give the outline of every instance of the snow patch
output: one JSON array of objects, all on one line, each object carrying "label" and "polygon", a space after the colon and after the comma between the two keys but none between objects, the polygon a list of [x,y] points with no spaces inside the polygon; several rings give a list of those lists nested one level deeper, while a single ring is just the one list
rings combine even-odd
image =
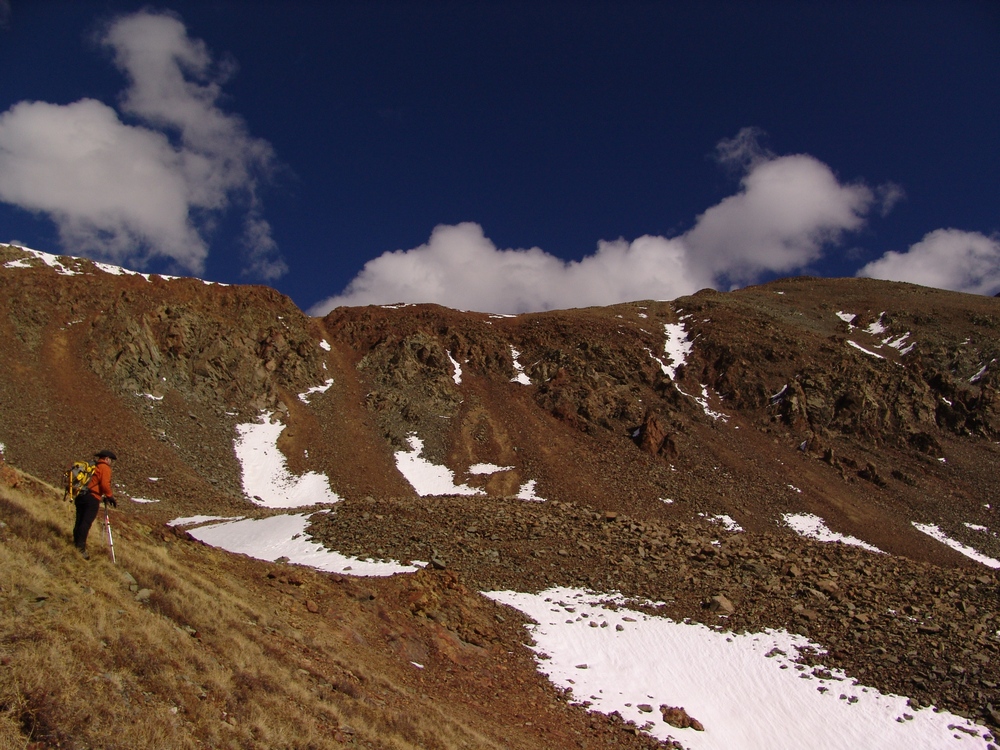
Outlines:
[{"label": "snow patch", "polygon": [[451,495],[484,495],[484,491],[462,484],[456,485],[454,481],[454,473],[445,466],[434,464],[421,456],[424,445],[422,440],[415,434],[410,434],[407,438],[411,451],[396,451],[395,456],[397,468],[420,496]]},{"label": "snow patch", "polygon": [[847,340],[846,343],[851,346],[872,357],[880,359],[884,359],[884,357],[879,354],[866,349],[855,342],[851,340]]},{"label": "snow patch", "polygon": [[709,394],[707,386],[701,385],[701,396],[694,396],[683,391],[676,382],[676,374],[678,369],[686,363],[687,357],[693,349],[693,342],[689,340],[682,321],[689,316],[684,316],[681,322],[674,324],[664,324],[666,339],[664,346],[664,352],[670,364],[658,357],[650,350],[646,349],[649,354],[660,366],[663,373],[668,376],[680,393],[693,399],[702,409],[705,414],[715,420],[728,421],[728,416],[711,408],[709,404]]},{"label": "snow patch", "polygon": [[510,349],[513,360],[513,366],[515,371],[515,375],[510,381],[525,385],[531,385],[530,379],[524,371],[523,366],[519,363],[518,358],[521,353],[512,346],[511,345]]},{"label": "snow patch", "polygon": [[[152,274],[136,272],[119,266],[92,260],[88,258],[72,256],[59,256],[16,245],[7,245],[11,247],[15,247],[45,264],[61,275],[85,275],[84,271],[72,268],[63,262],[62,258],[66,258],[77,263],[82,262],[90,263],[99,270],[112,275],[121,275],[140,276],[149,282],[154,275],[166,280],[173,280],[180,277],[158,274]],[[23,258],[10,261],[3,265],[7,268],[30,268],[32,265],[29,258]]]},{"label": "snow patch", "polygon": [[450,351],[446,353],[453,367],[453,380],[456,385],[462,384],[462,369],[460,365],[453,357]]},{"label": "snow patch", "polygon": [[331,378],[326,380],[324,384],[320,386],[316,386],[309,389],[305,392],[298,395],[299,400],[308,405],[311,395],[318,393],[325,393],[334,383],[334,379]]},{"label": "snow patch", "polygon": [[862,548],[872,552],[884,554],[880,549],[855,537],[841,534],[828,528],[822,518],[810,513],[801,513],[795,514],[787,513],[782,516],[787,525],[802,536],[822,542],[837,542]]},{"label": "snow patch", "polygon": [[716,411],[711,408],[709,404],[709,394],[707,386],[702,385],[702,392],[701,397],[689,396],[700,406],[705,414],[715,420],[720,420],[723,422],[728,422],[728,416],[721,412]]},{"label": "snow patch", "polygon": [[700,513],[698,515],[712,522],[721,524],[727,531],[736,533],[744,531],[743,527],[736,522],[731,516],[725,514],[711,515]]},{"label": "snow patch", "polygon": [[[883,748],[933,750],[956,745],[954,726],[963,730],[961,747],[987,748],[986,729],[959,716],[927,708],[916,710],[907,705],[907,697],[880,693],[836,669],[809,668],[795,661],[804,650],[824,653],[822,648],[801,636],[781,630],[739,634],[620,608],[622,599],[569,588],[554,588],[535,594],[500,591],[485,593],[490,598],[519,610],[537,623],[529,626],[538,669],[576,702],[606,714],[616,711],[662,741],[672,738],[690,750],[846,750],[850,748]],[[704,731],[677,729],[663,722],[657,709],[662,704],[681,707],[704,725]]]},{"label": "snow patch", "polygon": [[259,422],[236,425],[237,437],[234,441],[234,449],[241,466],[242,484],[245,495],[257,504],[272,508],[289,508],[338,502],[341,498],[330,489],[328,477],[312,471],[298,477],[289,472],[285,457],[277,447],[277,440],[285,426],[280,421],[272,419],[272,413],[264,412]]},{"label": "snow patch", "polygon": [[996,569],[1000,567],[1000,561],[982,554],[973,548],[949,537],[936,525],[932,524],[921,524],[916,522],[912,522],[914,527],[920,531],[943,543],[962,554],[988,567]]},{"label": "snow patch", "polygon": [[469,466],[468,473],[474,475],[490,475],[499,472],[513,470],[513,466],[503,467],[488,463],[480,463]]},{"label": "snow patch", "polygon": [[877,320],[870,324],[864,331],[872,335],[879,335],[885,332],[887,329],[883,322],[883,318],[886,312],[882,311]]},{"label": "snow patch", "polygon": [[842,311],[837,311],[836,316],[853,328],[853,322],[857,316],[856,314],[847,313]]},{"label": "snow patch", "polygon": [[535,493],[536,480],[531,480],[521,485],[516,498],[526,501],[533,502],[546,502],[546,499],[539,496]]},{"label": "snow patch", "polygon": [[686,363],[686,359],[693,348],[693,342],[689,341],[683,322],[664,324],[666,339],[664,351],[672,364],[668,365],[661,362],[662,371],[673,381],[676,377],[677,370]]},{"label": "snow patch", "polygon": [[988,370],[991,365],[997,361],[994,359],[989,362],[983,365],[981,369],[973,376],[969,380],[970,384],[974,384],[981,380]]},{"label": "snow patch", "polygon": [[287,558],[288,562],[312,567],[318,570],[362,576],[382,577],[402,573],[416,572],[417,567],[393,561],[385,562],[352,558],[330,550],[306,537],[305,532],[309,524],[310,513],[288,515],[278,515],[260,519],[234,519],[190,530],[191,536],[207,544],[238,554],[244,554],[257,559],[271,561]]}]

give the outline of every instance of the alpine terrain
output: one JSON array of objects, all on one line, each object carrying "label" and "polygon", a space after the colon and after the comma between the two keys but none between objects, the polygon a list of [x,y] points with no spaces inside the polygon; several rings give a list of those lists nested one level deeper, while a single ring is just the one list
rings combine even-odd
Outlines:
[{"label": "alpine terrain", "polygon": [[[335,309],[324,318],[311,318],[275,290],[138,274],[90,261],[0,245],[0,602],[0,746],[45,748],[525,748],[992,747],[1000,724],[1000,484],[1000,300],[868,279],[791,278],[722,294],[708,289],[681,299],[507,316],[411,305]],[[63,471],[103,449],[114,450],[112,525],[116,564],[109,559],[102,514],[90,533],[88,562],[72,548],[73,504],[62,497]]]}]

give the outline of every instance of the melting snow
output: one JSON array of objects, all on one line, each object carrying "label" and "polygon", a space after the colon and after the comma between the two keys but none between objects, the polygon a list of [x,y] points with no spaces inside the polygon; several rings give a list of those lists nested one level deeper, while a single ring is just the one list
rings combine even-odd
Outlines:
[{"label": "melting snow", "polygon": [[980,370],[969,380],[970,384],[974,384],[980,380],[986,373],[990,365],[997,361],[994,359],[988,363],[984,364]]},{"label": "melting snow", "polygon": [[879,354],[866,349],[855,342],[851,340],[847,340],[847,344],[870,356],[880,359],[884,359],[884,357]]},{"label": "melting snow", "polygon": [[280,515],[259,519],[235,519],[189,530],[190,535],[207,544],[238,554],[244,554],[257,559],[271,561],[287,558],[290,563],[305,565],[327,572],[348,573],[359,576],[387,576],[399,573],[415,572],[418,567],[397,562],[381,562],[348,557],[330,550],[306,537],[305,531],[309,523],[310,512],[305,514]]},{"label": "melting snow", "polygon": [[328,341],[326,339],[322,339],[320,343],[320,347],[324,350],[328,352],[332,350],[332,348]]},{"label": "melting snow", "polygon": [[[739,634],[614,607],[621,599],[568,588],[554,588],[535,594],[506,591],[486,593],[490,598],[518,609],[537,622],[528,628],[535,643],[538,669],[560,688],[571,692],[572,699],[602,713],[618,712],[661,740],[673,738],[691,750],[797,750],[804,747],[826,750],[877,748],[936,750],[956,745],[954,726],[968,732],[959,747],[987,748],[986,729],[954,714],[909,708],[907,698],[864,687],[840,670],[830,670],[830,675],[794,662],[802,650],[824,650],[801,636],[776,629],[754,634]],[[661,705],[682,707],[704,725],[704,731],[678,729],[664,723],[657,708]]]},{"label": "melting snow", "polygon": [[521,353],[512,346],[510,348],[513,360],[513,366],[516,374],[511,380],[511,382],[516,382],[525,385],[531,385],[530,379],[524,371],[523,366],[519,363],[518,358]]},{"label": "melting snow", "polygon": [[724,514],[710,516],[700,512],[698,515],[707,519],[715,523],[720,523],[727,531],[734,532],[743,532],[744,530],[731,516]]},{"label": "melting snow", "polygon": [[882,550],[855,537],[841,534],[830,530],[826,525],[824,520],[813,514],[807,513],[800,513],[796,514],[788,513],[782,515],[786,524],[802,536],[822,542],[838,542],[854,546],[858,546],[869,551],[884,554]]},{"label": "melting snow", "polygon": [[865,330],[868,333],[872,335],[879,335],[885,332],[887,329],[883,321],[885,313],[884,311],[880,313],[879,318],[868,326]]},{"label": "melting snow", "polygon": [[423,441],[413,433],[407,437],[411,451],[396,451],[395,456],[397,468],[420,496],[449,495],[479,495],[486,494],[481,490],[463,484],[457,486],[454,481],[454,473],[445,466],[434,464],[422,457]]},{"label": "melting snow", "polygon": [[546,502],[546,499],[539,496],[535,493],[536,480],[530,480],[521,486],[517,495],[518,499],[534,502]]},{"label": "melting snow", "polygon": [[316,386],[307,390],[307,391],[297,396],[304,403],[309,403],[309,398],[312,394],[319,393],[325,393],[334,383],[334,379],[331,378],[325,381],[324,385],[320,386]]},{"label": "melting snow", "polygon": [[906,339],[910,336],[910,332],[907,332],[893,340],[891,335],[883,340],[883,344],[886,344],[892,348],[897,349],[900,353],[900,355],[907,355],[916,345],[916,341],[906,345],[905,344]]},{"label": "melting snow", "polygon": [[920,531],[943,543],[962,554],[991,568],[1000,568],[1000,561],[982,554],[973,548],[949,537],[936,525],[932,524],[921,524],[916,522],[912,522],[914,527]]},{"label": "melting snow", "polygon": [[462,370],[460,365],[453,357],[450,351],[446,353],[453,367],[453,380],[456,385],[461,384],[462,380]]},{"label": "melting snow", "polygon": [[683,323],[669,324],[663,324],[666,335],[664,350],[672,364],[668,365],[661,363],[662,370],[671,380],[675,380],[677,368],[685,364],[687,356],[693,349],[693,342],[689,341]]},{"label": "melting snow", "polygon": [[235,425],[238,436],[234,441],[234,449],[242,469],[242,484],[245,495],[260,505],[273,508],[288,508],[339,502],[341,498],[331,490],[327,476],[311,471],[297,477],[288,471],[285,457],[277,447],[277,440],[284,427],[280,421],[272,419],[272,413],[262,413],[260,422]]},{"label": "melting snow", "polygon": [[693,396],[684,392],[675,382],[677,370],[686,363],[687,356],[693,350],[693,342],[688,339],[683,322],[673,324],[664,324],[666,338],[664,349],[670,364],[665,362],[648,349],[645,349],[650,355],[661,367],[661,371],[671,379],[678,391],[692,399],[699,404],[706,415],[716,420],[729,421],[725,414],[712,410],[709,404],[709,394],[707,386],[702,385],[701,396]]},{"label": "melting snow", "polygon": [[853,328],[853,322],[857,316],[856,314],[847,313],[842,311],[837,311],[836,316]]},{"label": "melting snow", "polygon": [[512,470],[514,467],[509,466],[505,467],[498,466],[490,463],[478,463],[469,467],[468,472],[469,474],[478,475],[488,475],[499,472]]},{"label": "melting snow", "polygon": [[702,408],[703,412],[708,416],[716,420],[720,420],[724,422],[728,422],[728,416],[720,412],[714,411],[709,404],[709,395],[707,386],[702,385],[702,394],[700,398],[698,397],[691,396]]}]

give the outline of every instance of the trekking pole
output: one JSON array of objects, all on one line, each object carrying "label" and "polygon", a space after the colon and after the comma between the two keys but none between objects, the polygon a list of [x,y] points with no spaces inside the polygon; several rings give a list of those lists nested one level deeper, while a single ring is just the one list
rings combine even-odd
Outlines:
[{"label": "trekking pole", "polygon": [[105,517],[104,522],[111,559],[113,564],[116,564],[116,559],[113,540],[112,531],[108,509],[108,504],[105,499],[104,504]]}]

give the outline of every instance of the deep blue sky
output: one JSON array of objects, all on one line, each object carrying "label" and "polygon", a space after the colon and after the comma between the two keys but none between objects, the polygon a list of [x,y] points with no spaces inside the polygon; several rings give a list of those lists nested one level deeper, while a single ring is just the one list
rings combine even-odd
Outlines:
[{"label": "deep blue sky", "polygon": [[[577,260],[594,253],[599,240],[674,237],[691,229],[700,214],[739,190],[741,173],[715,159],[716,144],[751,126],[765,133],[757,141],[775,156],[807,154],[831,169],[841,184],[896,185],[906,193],[885,216],[873,207],[863,223],[798,271],[848,276],[890,250],[904,252],[933,230],[951,228],[995,238],[1000,225],[1000,3],[992,2],[425,2],[218,1],[145,3],[86,0],[11,0],[0,39],[0,114],[23,100],[65,105],[87,97],[116,108],[127,81],[94,37],[101,26],[122,13],[172,10],[192,39],[202,39],[214,58],[234,62],[237,70],[222,85],[221,109],[242,119],[250,136],[270,143],[279,168],[255,196],[289,272],[268,282],[306,308],[343,290],[369,260],[391,250],[417,248],[439,224],[477,223],[498,248],[538,248],[559,258]],[[234,237],[242,208],[238,199],[201,230],[209,249],[203,276],[214,281],[245,282]],[[59,235],[48,214],[27,211],[0,201],[0,236],[44,251],[61,251]]]}]

